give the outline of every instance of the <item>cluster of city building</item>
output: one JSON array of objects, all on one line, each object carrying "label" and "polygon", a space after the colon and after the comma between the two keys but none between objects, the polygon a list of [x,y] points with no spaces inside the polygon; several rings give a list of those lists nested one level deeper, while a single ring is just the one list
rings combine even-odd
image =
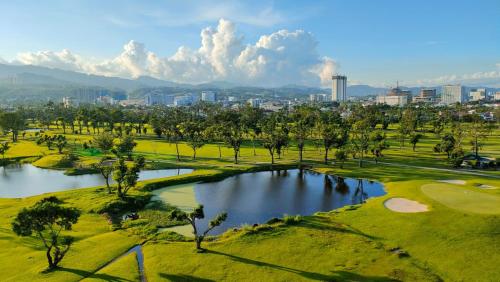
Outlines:
[{"label": "cluster of city building", "polygon": [[148,106],[158,105],[177,106],[188,106],[200,101],[212,103],[217,101],[217,94],[213,91],[202,91],[200,96],[196,94],[189,93],[181,95],[169,94],[162,93],[161,91],[153,91],[145,95],[144,104]]},{"label": "cluster of city building", "polygon": [[334,102],[341,103],[355,99],[361,100],[365,104],[385,104],[393,106],[404,106],[410,103],[422,103],[440,105],[448,105],[473,101],[500,100],[500,92],[492,93],[483,88],[469,89],[460,85],[445,85],[439,88],[421,88],[419,94],[414,96],[410,90],[402,89],[398,85],[382,95],[361,98],[357,97],[349,97],[347,92],[347,77],[343,75],[333,75],[331,94],[322,93],[312,94],[308,97],[300,98],[265,97],[256,93],[245,98],[232,96],[219,96],[217,91],[203,91],[197,93],[189,92],[182,92],[175,94],[168,92],[161,88],[148,90],[143,99],[128,99],[125,92],[113,91],[101,88],[86,88],[76,89],[72,96],[63,98],[63,104],[66,106],[82,104],[105,104],[112,105],[119,104],[125,106],[129,105],[148,106],[160,105],[171,106],[187,106],[195,104],[201,101],[208,103],[219,103],[226,107],[238,107],[245,103],[249,105],[271,111],[276,111],[288,106],[289,107],[307,102],[314,103]]},{"label": "cluster of city building", "polygon": [[63,97],[62,102],[65,107],[74,106],[81,104],[91,104],[112,105],[116,105],[121,101],[125,101],[127,98],[127,94],[123,91],[112,91],[107,89],[96,87],[81,87],[83,88],[78,88],[72,91],[73,92],[71,96]]},{"label": "cluster of city building", "polygon": [[[391,89],[384,95],[378,95],[375,100],[376,103],[381,104],[385,104],[395,106],[403,106],[410,103],[423,103],[443,105],[448,105],[458,103],[464,103],[472,101],[483,101],[500,100],[500,92],[492,93],[488,93],[485,88],[477,88],[467,91],[465,87],[458,84],[456,85],[445,85],[441,87],[441,93],[438,93],[436,88],[422,88],[417,96],[414,96],[410,90],[404,90],[399,87],[399,85]],[[342,102],[347,101],[347,80],[346,76],[340,75],[334,75],[332,78],[332,88],[331,101]],[[312,102],[321,102],[328,101],[327,95],[323,94],[310,95],[309,100]]]},{"label": "cluster of city building", "polygon": [[417,96],[413,96],[410,90],[403,90],[398,87],[393,88],[385,95],[381,95],[377,96],[376,101],[377,103],[390,105],[403,106],[409,103],[424,103],[442,105],[449,105],[459,103],[464,103],[474,101],[485,101],[500,100],[500,92],[492,93],[488,93],[485,88],[477,88],[467,91],[465,87],[458,84],[456,85],[445,85],[441,87],[441,93],[437,93],[437,88],[422,88]]}]

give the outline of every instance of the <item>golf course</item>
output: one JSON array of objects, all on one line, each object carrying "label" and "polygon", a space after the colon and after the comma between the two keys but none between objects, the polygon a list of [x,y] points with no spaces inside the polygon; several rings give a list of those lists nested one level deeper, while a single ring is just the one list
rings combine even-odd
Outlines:
[{"label": "golf course", "polygon": [[[330,159],[325,163],[325,151],[312,140],[306,140],[301,153],[294,138],[272,160],[264,139],[245,137],[236,155],[232,147],[221,142],[208,142],[198,147],[193,158],[193,140],[169,139],[155,134],[152,124],[145,124],[143,134],[132,134],[135,145],[124,156],[99,149],[97,144],[100,133],[77,133],[66,131],[56,122],[43,130],[44,142],[40,141],[41,133],[28,132],[13,143],[9,134],[3,135],[0,140],[9,143],[0,172],[0,248],[1,281],[317,281],[500,281],[498,266],[500,259],[500,171],[493,169],[454,168],[446,155],[433,149],[441,137],[424,129],[416,149],[398,138],[399,124],[392,124],[383,131],[386,145],[382,154]],[[58,266],[47,270],[46,248],[35,232],[27,236],[20,236],[13,231],[13,222],[19,222],[18,213],[56,196],[59,206],[78,209],[78,220],[60,234],[73,237],[71,246]],[[123,196],[118,196],[119,177],[107,184],[99,173],[98,165],[105,158],[115,166],[119,164],[116,156],[123,159],[125,171],[140,164],[140,172],[130,187],[123,183]],[[204,237],[201,251],[197,250],[189,218],[177,216],[195,210],[200,203],[204,205],[204,219],[198,218],[198,229],[212,227],[211,220],[224,211],[228,215]],[[493,158],[500,158],[500,131],[497,126],[482,142],[481,153]],[[61,150],[46,145],[52,135],[65,141]],[[125,137],[114,136],[111,140],[118,149]],[[41,128],[37,121],[30,120],[27,128]],[[331,156],[342,149],[332,149]],[[465,137],[463,142],[468,144],[470,137]]]}]

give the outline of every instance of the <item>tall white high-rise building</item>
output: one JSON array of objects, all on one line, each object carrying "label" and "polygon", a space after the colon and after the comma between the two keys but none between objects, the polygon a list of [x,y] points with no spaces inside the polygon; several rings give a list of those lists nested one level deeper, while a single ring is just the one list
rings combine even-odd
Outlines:
[{"label": "tall white high-rise building", "polygon": [[458,84],[456,85],[444,85],[442,88],[441,103],[446,105],[458,103],[463,103],[467,101],[467,93],[465,93],[464,87]]},{"label": "tall white high-rise building", "polygon": [[347,99],[346,86],[347,88],[347,77],[342,75],[336,75],[332,76],[332,101],[341,102],[346,101]]}]

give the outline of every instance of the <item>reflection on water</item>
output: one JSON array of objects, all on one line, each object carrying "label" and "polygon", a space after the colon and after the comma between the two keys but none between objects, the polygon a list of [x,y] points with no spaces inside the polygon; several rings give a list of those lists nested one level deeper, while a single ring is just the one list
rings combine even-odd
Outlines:
[{"label": "reflection on water", "polygon": [[359,179],[344,178],[331,175],[327,175],[306,170],[294,169],[290,170],[282,170],[240,174],[217,182],[194,184],[196,202],[204,205],[206,218],[199,222],[203,229],[207,226],[209,220],[217,214],[223,211],[228,212],[228,219],[223,225],[214,229],[210,234],[219,234],[227,229],[245,224],[263,223],[274,217],[281,217],[285,214],[294,215],[310,215],[319,211],[328,211],[348,205],[362,203],[368,198],[385,194],[382,184]]},{"label": "reflection on water", "polygon": [[[92,174],[73,176],[64,175],[63,171],[38,168],[29,164],[13,164],[6,167],[0,167],[0,198],[11,198],[32,196],[50,192],[54,192],[86,187],[105,185],[105,181],[100,174]],[[189,173],[193,171],[192,169],[165,169],[163,170],[152,170],[140,172],[139,180],[143,180],[177,175]]]}]

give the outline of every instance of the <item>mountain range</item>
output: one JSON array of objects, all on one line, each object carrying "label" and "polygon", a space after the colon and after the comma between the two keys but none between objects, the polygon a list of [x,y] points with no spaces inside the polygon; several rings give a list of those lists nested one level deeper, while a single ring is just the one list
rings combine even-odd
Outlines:
[{"label": "mountain range", "polygon": [[[239,91],[246,93],[260,93],[273,95],[280,98],[288,92],[292,98],[315,93],[323,93],[328,94],[331,90],[327,88],[311,87],[299,85],[286,85],[275,88],[266,88],[254,86],[243,86],[224,81],[216,81],[200,84],[183,84],[145,76],[132,79],[94,75],[72,71],[29,65],[0,64],[0,96],[13,98],[17,95],[23,95],[29,97],[36,97],[38,93],[50,93],[57,96],[64,95],[68,90],[85,87],[96,87],[114,90],[122,90],[138,98],[144,95],[148,89],[166,88],[171,92],[213,90],[228,91],[232,93]],[[349,96],[358,96],[379,95],[387,92],[389,88],[375,87],[367,85],[350,85],[347,90]],[[412,91],[414,95],[420,91],[420,87],[404,88]]]}]

